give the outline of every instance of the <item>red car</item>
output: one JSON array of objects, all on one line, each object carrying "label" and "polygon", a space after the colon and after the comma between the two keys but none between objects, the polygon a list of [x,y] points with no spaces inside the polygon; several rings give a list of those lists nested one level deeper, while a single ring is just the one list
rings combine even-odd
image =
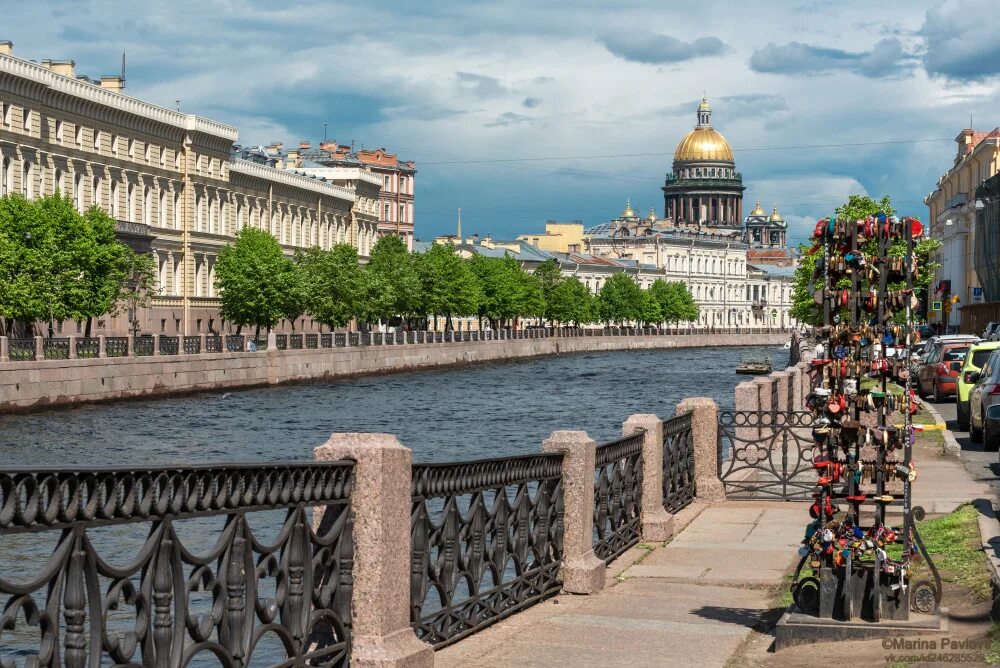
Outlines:
[{"label": "red car", "polygon": [[920,367],[917,376],[917,390],[921,397],[932,396],[934,402],[940,402],[947,396],[954,396],[957,391],[957,380],[963,364],[964,359],[970,348],[970,341],[960,342],[936,342],[929,353],[925,364]]}]

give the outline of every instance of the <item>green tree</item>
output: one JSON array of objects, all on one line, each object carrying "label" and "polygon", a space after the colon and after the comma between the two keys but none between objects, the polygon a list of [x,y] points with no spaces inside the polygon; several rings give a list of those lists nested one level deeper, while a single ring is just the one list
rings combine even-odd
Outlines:
[{"label": "green tree", "polygon": [[452,330],[452,316],[468,316],[476,313],[481,294],[480,288],[475,276],[469,267],[456,252],[452,244],[433,244],[427,251],[417,256],[418,274],[421,282],[422,308],[423,313],[434,316],[434,328],[437,329],[437,316],[444,316],[446,320],[446,330]]},{"label": "green tree", "polygon": [[599,296],[599,312],[602,320],[608,323],[618,322],[623,323],[640,320],[642,315],[642,290],[627,273],[616,273],[609,278],[601,289]]},{"label": "green tree", "polygon": [[658,278],[650,287],[649,293],[659,306],[662,321],[675,323],[686,321],[696,321],[699,315],[699,309],[687,285],[682,282],[668,282]]},{"label": "green tree", "polygon": [[571,324],[580,325],[584,323],[593,322],[596,318],[595,298],[584,284],[577,277],[570,277],[559,280],[551,291],[547,306],[550,310],[551,319],[565,325]]},{"label": "green tree", "polygon": [[240,326],[254,326],[255,337],[259,337],[261,327],[271,329],[288,311],[288,293],[297,289],[296,284],[297,273],[291,260],[285,257],[276,239],[269,232],[246,226],[238,232],[234,242],[220,250],[216,266],[216,276],[221,302],[220,314],[222,318]]},{"label": "green tree", "polygon": [[384,274],[369,267],[362,269],[355,314],[359,322],[365,325],[363,329],[367,332],[367,326],[372,323],[390,318],[398,312],[396,309],[398,301],[391,280]]},{"label": "green tree", "polygon": [[376,285],[388,285],[392,300],[387,309],[376,309],[380,312],[387,312],[379,318],[388,318],[397,315],[407,320],[419,311],[421,300],[421,283],[417,273],[414,255],[407,250],[405,243],[399,236],[387,235],[380,238],[372,249],[367,267],[367,272],[374,272],[379,278],[371,284]]},{"label": "green tree", "polygon": [[539,264],[536,268],[533,274],[539,282],[545,304],[543,316],[551,324],[555,317],[552,312],[553,294],[555,289],[563,279],[558,262],[553,257]]},{"label": "green tree", "polygon": [[658,302],[654,296],[647,290],[642,290],[639,308],[639,316],[636,320],[645,325],[652,325],[662,321],[662,312]]},{"label": "green tree", "polygon": [[349,244],[338,244],[328,251],[313,248],[300,255],[298,259],[302,269],[306,309],[317,321],[332,328],[345,326],[359,312],[358,303],[361,297],[363,279],[356,248]]}]

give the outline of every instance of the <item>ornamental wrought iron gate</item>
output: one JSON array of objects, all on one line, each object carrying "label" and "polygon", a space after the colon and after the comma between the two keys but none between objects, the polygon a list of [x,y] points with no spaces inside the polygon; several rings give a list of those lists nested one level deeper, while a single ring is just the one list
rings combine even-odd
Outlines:
[{"label": "ornamental wrought iron gate", "polygon": [[719,477],[725,486],[727,498],[739,500],[772,500],[803,501],[812,499],[812,489],[815,484],[812,461],[812,434],[813,415],[806,411],[753,411],[719,410],[718,455]]}]

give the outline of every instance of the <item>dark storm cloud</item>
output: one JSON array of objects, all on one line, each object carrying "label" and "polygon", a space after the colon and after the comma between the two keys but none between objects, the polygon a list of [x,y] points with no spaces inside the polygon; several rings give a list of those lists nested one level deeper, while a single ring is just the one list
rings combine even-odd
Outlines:
[{"label": "dark storm cloud", "polygon": [[728,48],[721,40],[715,37],[702,37],[690,42],[685,42],[674,37],[645,30],[633,30],[603,34],[598,40],[602,44],[613,54],[628,61],[650,64],[666,64],[682,62],[696,58],[721,55],[727,52]]},{"label": "dark storm cloud", "polygon": [[851,72],[870,78],[882,78],[898,76],[912,69],[911,57],[904,51],[902,43],[897,38],[888,38],[878,41],[870,51],[855,52],[792,41],[780,46],[772,43],[754,52],[750,59],[750,67],[756,72],[787,75],[812,74],[841,71]]},{"label": "dark storm cloud", "polygon": [[926,42],[923,63],[928,74],[959,80],[975,80],[1000,75],[1000,41],[996,36],[997,7],[995,3],[978,0],[950,3],[927,11],[925,22],[920,32]]}]

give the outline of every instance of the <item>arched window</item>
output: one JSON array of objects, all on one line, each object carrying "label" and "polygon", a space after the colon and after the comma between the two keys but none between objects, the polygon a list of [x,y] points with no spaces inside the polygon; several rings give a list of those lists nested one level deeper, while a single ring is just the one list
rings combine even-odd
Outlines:
[{"label": "arched window", "polygon": [[127,188],[127,205],[128,209],[127,214],[129,222],[136,222],[137,214],[137,209],[138,203],[136,193],[136,188],[134,183],[129,182]]},{"label": "arched window", "polygon": [[165,254],[157,253],[158,268],[157,283],[157,292],[160,294],[166,294],[168,273],[167,258]]},{"label": "arched window", "polygon": [[195,199],[196,217],[196,223],[195,228],[198,232],[202,231],[203,219],[203,197],[201,193],[196,193]]},{"label": "arched window", "polygon": [[116,219],[120,219],[119,183],[115,180],[112,179],[110,189],[110,200],[111,216]]},{"label": "arched window", "polygon": [[161,186],[158,199],[158,224],[160,228],[167,228],[167,193]]},{"label": "arched window", "polygon": [[181,229],[181,197],[179,192],[174,192],[173,209],[174,229]]},{"label": "arched window", "polygon": [[174,254],[174,270],[172,294],[178,295],[182,294],[183,274],[184,257],[183,254]]},{"label": "arched window", "polygon": [[142,222],[148,225],[152,225],[152,192],[150,186],[145,186],[143,197],[143,217]]},{"label": "arched window", "polygon": [[0,197],[9,194],[11,190],[10,177],[10,173],[11,161],[8,157],[0,155]]},{"label": "arched window", "polygon": [[74,190],[73,194],[75,205],[78,211],[82,213],[84,212],[84,197],[83,174],[78,172],[75,177]]},{"label": "arched window", "polygon": [[[389,203],[385,203],[384,208],[384,216],[383,220],[387,222],[391,219],[390,218],[391,207]],[[385,178],[388,179],[388,177]]]}]

